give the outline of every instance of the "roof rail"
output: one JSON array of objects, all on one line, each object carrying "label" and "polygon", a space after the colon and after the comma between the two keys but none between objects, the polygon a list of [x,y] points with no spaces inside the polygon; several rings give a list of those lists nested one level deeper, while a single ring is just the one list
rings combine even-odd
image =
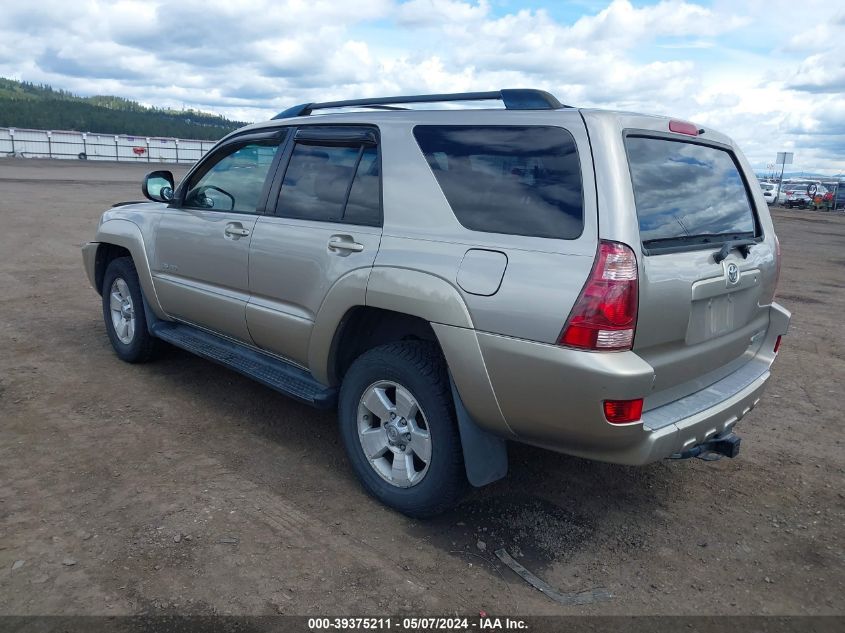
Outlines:
[{"label": "roof rail", "polygon": [[570,107],[562,104],[552,95],[545,91],[534,89],[503,89],[498,91],[399,96],[358,99],[328,102],[300,104],[287,109],[273,117],[273,120],[301,116],[306,116],[319,109],[350,107],[369,107],[381,109],[394,109],[386,107],[395,104],[446,102],[490,100],[502,100],[507,110],[543,110]]}]

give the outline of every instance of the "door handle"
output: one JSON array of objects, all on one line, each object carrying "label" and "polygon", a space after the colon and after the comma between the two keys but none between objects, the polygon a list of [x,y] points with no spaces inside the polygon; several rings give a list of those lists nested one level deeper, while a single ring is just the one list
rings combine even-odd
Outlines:
[{"label": "door handle", "polygon": [[230,223],[226,225],[224,232],[226,236],[234,238],[247,237],[250,233],[250,231],[242,226],[241,224],[236,222],[237,223]]},{"label": "door handle", "polygon": [[364,245],[356,242],[349,236],[332,236],[327,244],[330,251],[360,252],[364,250]]}]

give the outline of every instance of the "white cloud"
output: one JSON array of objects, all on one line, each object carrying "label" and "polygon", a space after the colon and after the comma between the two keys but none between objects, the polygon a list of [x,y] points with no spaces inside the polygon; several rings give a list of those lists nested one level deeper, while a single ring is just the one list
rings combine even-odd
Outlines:
[{"label": "white cloud", "polygon": [[401,25],[417,27],[438,27],[448,23],[461,23],[482,20],[488,16],[490,8],[488,0],[480,0],[477,4],[455,0],[408,0],[397,7],[394,14],[396,22]]},{"label": "white cloud", "polygon": [[701,5],[675,1],[664,1],[652,6],[636,8],[627,0],[614,0],[608,7],[595,16],[585,16],[578,20],[571,29],[573,37],[582,43],[604,42],[624,46],[630,46],[637,42],[662,36],[682,37],[687,36],[698,38],[717,35],[734,29],[747,23],[749,18],[716,12]]},{"label": "white cloud", "polygon": [[[571,105],[616,108],[683,117],[732,134],[757,166],[765,166],[780,149],[795,149],[797,161],[807,169],[845,170],[845,51],[841,37],[845,14],[834,0],[805,0],[799,13],[789,0],[715,0],[708,5],[672,0],[641,6],[625,0],[614,0],[594,12],[564,20],[554,8],[522,8],[492,0],[363,0],[342,3],[329,0],[204,0],[160,1],[37,0],[6,5],[0,15],[0,75],[44,82],[85,94],[112,93],[156,105],[197,107],[245,120],[263,119],[294,103],[381,94],[483,90],[505,87],[537,87],[549,90]],[[802,18],[799,35],[789,15]],[[802,17],[812,14],[811,27]]]},{"label": "white cloud", "polygon": [[845,90],[845,45],[839,40],[828,51],[808,57],[802,62],[788,83],[788,87],[813,93],[830,93],[842,96]]}]

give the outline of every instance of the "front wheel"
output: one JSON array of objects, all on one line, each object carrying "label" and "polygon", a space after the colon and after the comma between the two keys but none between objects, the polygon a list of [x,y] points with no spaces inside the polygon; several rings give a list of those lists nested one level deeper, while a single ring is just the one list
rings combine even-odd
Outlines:
[{"label": "front wheel", "polygon": [[110,262],[104,276],[102,290],[102,300],[103,316],[107,332],[112,345],[119,358],[129,363],[140,363],[151,359],[157,350],[159,341],[149,333],[143,306],[141,287],[133,261],[128,257],[121,257]]},{"label": "front wheel", "polygon": [[368,351],[354,362],[344,378],[339,399],[339,419],[342,437],[349,460],[365,489],[378,500],[407,515],[421,518],[436,515],[453,506],[464,492],[467,484],[460,441],[445,361],[436,345],[421,341],[407,341],[382,346]]}]

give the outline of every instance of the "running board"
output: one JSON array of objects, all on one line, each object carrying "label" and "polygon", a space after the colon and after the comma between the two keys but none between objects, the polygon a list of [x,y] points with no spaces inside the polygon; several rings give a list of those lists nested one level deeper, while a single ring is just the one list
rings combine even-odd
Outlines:
[{"label": "running board", "polygon": [[325,386],[317,381],[305,370],[284,361],[218,336],[188,325],[158,320],[150,329],[154,336],[203,358],[207,359],[227,367],[281,393],[317,408],[330,408],[336,404],[337,389]]}]

